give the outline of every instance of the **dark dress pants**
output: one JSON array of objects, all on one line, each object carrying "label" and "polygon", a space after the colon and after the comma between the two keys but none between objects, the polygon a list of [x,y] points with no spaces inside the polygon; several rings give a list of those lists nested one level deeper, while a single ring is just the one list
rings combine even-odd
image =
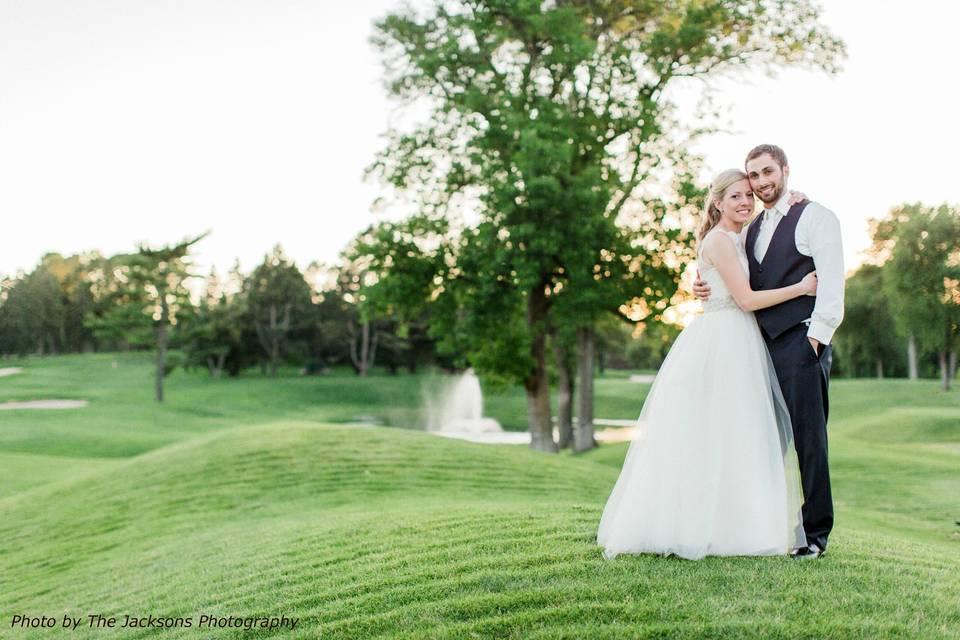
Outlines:
[{"label": "dark dress pants", "polygon": [[804,497],[802,512],[803,522],[808,544],[816,544],[822,549],[826,549],[828,537],[833,527],[834,516],[828,462],[827,432],[829,375],[832,362],[832,345],[820,345],[819,353],[815,352],[807,337],[808,326],[800,324],[773,339],[764,336],[773,362],[792,423]]}]

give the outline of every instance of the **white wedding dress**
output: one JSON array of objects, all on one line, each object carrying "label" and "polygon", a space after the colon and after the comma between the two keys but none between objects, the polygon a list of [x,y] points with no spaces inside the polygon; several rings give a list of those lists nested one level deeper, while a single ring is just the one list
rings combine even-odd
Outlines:
[{"label": "white wedding dress", "polygon": [[754,315],[738,308],[715,267],[704,261],[701,249],[723,232],[734,240],[744,271],[749,267],[738,234],[715,228],[702,240],[698,254],[701,277],[711,286],[711,297],[704,305],[704,312],[680,333],[660,369],[644,404],[619,477],[603,511],[596,540],[608,560],[622,553],[672,554],[691,559],[715,556],[784,554],[806,545],[800,515],[802,499],[791,425],[773,367]]}]

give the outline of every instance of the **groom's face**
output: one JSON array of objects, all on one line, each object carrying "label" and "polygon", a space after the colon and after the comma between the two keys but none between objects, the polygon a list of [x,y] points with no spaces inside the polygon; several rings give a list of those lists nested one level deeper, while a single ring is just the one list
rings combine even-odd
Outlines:
[{"label": "groom's face", "polygon": [[768,154],[764,154],[746,162],[746,169],[751,186],[755,195],[766,205],[772,205],[776,203],[786,190],[789,167],[785,166],[781,167],[773,157]]}]

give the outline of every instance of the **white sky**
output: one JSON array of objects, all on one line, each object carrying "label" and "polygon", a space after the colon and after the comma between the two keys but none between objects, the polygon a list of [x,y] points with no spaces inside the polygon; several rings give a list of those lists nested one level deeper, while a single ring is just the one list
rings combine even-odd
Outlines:
[{"label": "white sky", "polygon": [[[372,22],[398,3],[393,0],[355,0],[349,3],[299,0],[0,0],[0,274],[31,268],[47,250],[67,254],[96,248],[107,254],[134,249],[136,242],[169,243],[210,229],[214,232],[197,247],[197,265],[225,272],[237,256],[247,271],[278,241],[302,267],[314,259],[333,262],[345,242],[375,219],[369,209],[379,186],[362,182],[362,173],[382,144],[380,136],[396,114],[381,89],[379,61],[368,42]],[[761,142],[779,143],[789,153],[793,186],[834,210],[842,219],[848,268],[867,244],[866,221],[901,202],[960,203],[960,184],[955,171],[960,139],[954,95],[960,51],[956,30],[960,9],[938,0],[825,0],[824,21],[848,43],[849,59],[839,77],[789,70],[772,80],[759,73],[717,83],[719,104],[727,105],[734,133],[715,135],[703,145],[710,174],[741,163],[747,149]]]}]

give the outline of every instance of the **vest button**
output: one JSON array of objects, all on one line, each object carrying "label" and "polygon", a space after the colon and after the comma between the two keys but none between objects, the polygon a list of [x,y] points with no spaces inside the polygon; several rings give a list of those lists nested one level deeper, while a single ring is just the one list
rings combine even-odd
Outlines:
[{"label": "vest button", "polygon": [[757,286],[762,288],[764,286],[764,282],[763,281],[759,281]]},{"label": "vest button", "polygon": [[758,269],[757,269],[759,273],[763,273],[763,271],[762,267],[758,267]]}]

